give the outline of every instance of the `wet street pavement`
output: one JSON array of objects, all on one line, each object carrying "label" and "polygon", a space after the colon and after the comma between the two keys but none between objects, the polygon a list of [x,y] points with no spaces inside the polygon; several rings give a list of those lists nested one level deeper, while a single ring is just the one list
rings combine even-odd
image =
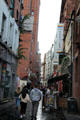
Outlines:
[{"label": "wet street pavement", "polygon": [[43,110],[42,112],[42,102],[40,102],[38,110],[37,119],[38,120],[53,120],[53,114],[45,111]]},{"label": "wet street pavement", "polygon": [[[40,101],[40,102],[37,115],[37,120],[66,120],[62,112],[58,111],[60,112],[56,111],[51,112],[43,110],[42,109],[42,101]],[[31,104],[28,104],[26,114],[25,120],[30,120],[31,118],[30,119],[31,114],[30,110],[31,112]]]},{"label": "wet street pavement", "polygon": [[[40,101],[40,102],[37,115],[37,120],[80,120],[80,115],[70,114],[69,114],[66,112],[58,110],[56,111],[53,110],[52,112],[50,111],[42,110],[42,101]],[[19,117],[19,116],[18,112],[15,107],[15,102],[14,100],[11,104],[10,102],[8,103],[3,105],[3,103],[0,107],[0,120],[20,120],[18,119]],[[25,119],[24,117],[22,120],[31,120],[30,116],[31,118],[31,103],[28,103],[27,108]]]}]

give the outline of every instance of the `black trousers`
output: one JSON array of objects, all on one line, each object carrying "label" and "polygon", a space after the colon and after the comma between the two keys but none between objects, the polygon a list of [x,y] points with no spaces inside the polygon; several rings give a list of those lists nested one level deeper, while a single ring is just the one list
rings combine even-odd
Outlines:
[{"label": "black trousers", "polygon": [[25,114],[27,106],[27,103],[21,102],[20,105],[21,105],[21,109],[20,112],[22,115]]}]

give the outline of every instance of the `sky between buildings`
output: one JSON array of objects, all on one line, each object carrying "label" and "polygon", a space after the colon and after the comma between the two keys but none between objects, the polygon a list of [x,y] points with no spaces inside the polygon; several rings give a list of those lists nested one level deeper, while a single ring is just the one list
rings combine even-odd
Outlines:
[{"label": "sky between buildings", "polygon": [[51,47],[51,46],[54,42],[55,37],[56,35],[57,25],[59,22],[60,15],[61,5],[61,1],[63,0],[40,0],[40,7],[39,22],[39,30],[38,35],[39,47],[41,55],[41,60],[43,61],[44,52],[45,54]]}]

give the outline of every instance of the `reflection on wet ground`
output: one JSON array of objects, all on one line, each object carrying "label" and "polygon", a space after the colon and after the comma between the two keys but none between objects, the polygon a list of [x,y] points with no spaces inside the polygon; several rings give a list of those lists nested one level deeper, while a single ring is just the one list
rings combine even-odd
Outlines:
[{"label": "reflection on wet ground", "polygon": [[53,120],[53,113],[49,113],[49,112],[42,111],[42,102],[40,102],[38,110],[37,119],[38,120]]}]

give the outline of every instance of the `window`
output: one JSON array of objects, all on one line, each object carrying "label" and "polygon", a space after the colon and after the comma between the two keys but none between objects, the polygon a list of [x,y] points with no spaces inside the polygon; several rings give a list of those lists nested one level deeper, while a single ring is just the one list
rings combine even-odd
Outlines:
[{"label": "window", "polygon": [[26,1],[26,11],[27,9],[27,0]]},{"label": "window", "polygon": [[60,42],[59,44],[59,48],[61,48]]},{"label": "window", "polygon": [[31,15],[32,13],[31,14],[32,11],[32,0],[30,0],[29,3],[29,11]]},{"label": "window", "polygon": [[11,0],[11,2],[10,9],[11,7],[10,13],[13,18],[14,14],[14,0]]},{"label": "window", "polygon": [[9,43],[9,47],[12,48],[12,43],[13,31],[13,25],[14,24],[10,23],[10,34]]},{"label": "window", "polygon": [[[22,0],[21,3],[21,9],[25,8],[24,7],[24,0]],[[26,2],[27,2],[27,1],[26,0]]]},{"label": "window", "polygon": [[16,12],[16,20],[18,20],[18,15],[19,17],[18,9]]},{"label": "window", "polygon": [[4,98],[8,98],[9,96],[10,83],[10,81],[11,77],[8,75],[6,75],[6,80],[4,90]]}]

